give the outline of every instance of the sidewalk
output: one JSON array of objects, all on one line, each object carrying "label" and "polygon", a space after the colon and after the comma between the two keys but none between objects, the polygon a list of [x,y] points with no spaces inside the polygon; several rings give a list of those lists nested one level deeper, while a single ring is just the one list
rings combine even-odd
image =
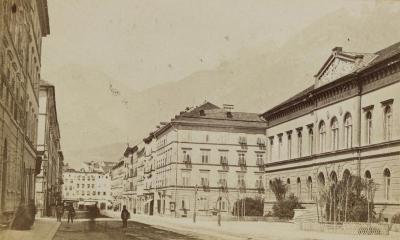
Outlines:
[{"label": "sidewalk", "polygon": [[[345,240],[382,240],[396,240],[400,239],[400,234],[391,232],[390,236],[364,236],[348,235],[317,232],[308,232],[299,230],[296,224],[290,223],[257,222],[238,222],[234,221],[226,222],[222,222],[220,228],[217,224],[217,221],[198,221],[195,223],[192,222],[192,218],[176,218],[155,216],[137,215],[132,215],[130,220],[173,230],[191,232],[201,233],[209,235],[221,234],[231,236],[240,239],[272,239],[297,240],[301,239],[326,240],[334,240],[338,239]],[[109,217],[119,218],[119,212],[110,212]]]},{"label": "sidewalk", "polygon": [[0,231],[0,240],[52,240],[60,225],[61,224],[55,220],[57,219],[51,218],[37,218],[31,230],[26,230],[22,231],[18,230],[10,230]]}]

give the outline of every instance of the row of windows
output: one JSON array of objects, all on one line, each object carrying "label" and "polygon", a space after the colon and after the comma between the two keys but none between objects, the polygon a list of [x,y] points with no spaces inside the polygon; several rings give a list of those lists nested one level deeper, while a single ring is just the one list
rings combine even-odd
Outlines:
[{"label": "row of windows", "polygon": [[[211,155],[211,151],[209,150],[202,150],[201,153],[201,163],[204,164],[208,164],[210,163]],[[219,164],[223,165],[227,165],[229,164],[228,160],[228,156],[229,152],[227,151],[220,151],[219,154]],[[237,155],[238,156],[237,160],[237,164],[240,165],[246,165],[246,152],[238,152]],[[192,163],[192,159],[190,150],[183,150],[183,162],[186,163]],[[264,153],[258,152],[256,152],[256,165],[261,166],[264,164]]]},{"label": "row of windows", "polygon": [[[343,129],[339,129],[339,122],[336,116],[332,117],[328,128],[325,121],[321,120],[318,125],[318,139],[314,139],[314,132],[312,124],[308,126],[308,142],[308,154],[313,155],[315,152],[314,145],[314,141],[317,140],[318,151],[321,153],[328,151],[334,151],[343,148],[345,149],[353,147],[353,120],[350,113],[346,113],[343,120]],[[293,131],[286,131],[287,145],[285,153],[288,155],[284,155],[283,138],[285,136],[282,133],[277,135],[278,140],[277,159],[281,160],[286,158],[289,159],[293,158]],[[383,139],[386,141],[392,140],[393,123],[392,106],[390,105],[386,105],[383,110]],[[366,124],[365,131],[365,140],[366,144],[371,144],[374,129],[372,112],[370,110],[365,112],[365,120]],[[302,157],[304,148],[303,143],[303,129],[301,128],[296,129],[297,145],[297,157]],[[269,146],[269,159],[273,160],[274,136],[271,136]]]},{"label": "row of windows", "polygon": [[[391,200],[392,185],[391,182],[391,171],[386,167],[382,172],[383,181],[377,184],[383,187],[383,196],[382,194],[383,199],[387,201]],[[291,179],[289,178],[286,179],[286,184],[288,192],[294,193],[298,198],[302,199],[304,196],[302,191],[304,190],[302,186],[302,181],[300,177],[297,177],[295,184],[295,189],[292,188]],[[311,176],[308,176],[306,180],[306,200],[314,200],[313,191],[313,181]],[[325,177],[322,172],[318,174],[317,182],[319,187],[325,186]],[[336,172],[332,171],[329,176],[329,180],[335,183],[338,181]],[[364,174],[364,179],[373,179],[370,171],[368,169]],[[346,169],[343,174],[343,179],[346,179],[350,174],[350,170]],[[272,180],[268,183],[271,184]]]},{"label": "row of windows", "polygon": [[[182,171],[181,178],[181,182],[182,186],[192,186],[191,183],[191,172],[189,171]],[[209,172],[200,172],[200,180],[199,178],[200,187],[209,187],[210,185],[209,176]],[[219,173],[219,179],[217,182],[217,186],[225,188],[228,188],[228,181],[227,174],[225,173]],[[234,186],[230,186],[233,187],[246,188],[245,174],[243,173],[237,173],[237,184]],[[264,187],[263,180],[263,176],[259,175],[256,180],[255,183],[254,188],[261,189],[265,188]]]},{"label": "row of windows", "polygon": [[[96,192],[95,191],[89,192],[91,191],[86,191],[86,194],[85,191],[76,191],[74,194],[72,191],[71,196],[75,196],[75,195],[79,196],[79,195],[83,196],[87,195],[85,196],[96,196]],[[103,195],[103,196],[107,195],[106,192],[102,192],[102,195],[101,192],[97,192],[98,197],[99,196]],[[65,195],[66,196],[70,196],[70,192],[66,192]]]}]

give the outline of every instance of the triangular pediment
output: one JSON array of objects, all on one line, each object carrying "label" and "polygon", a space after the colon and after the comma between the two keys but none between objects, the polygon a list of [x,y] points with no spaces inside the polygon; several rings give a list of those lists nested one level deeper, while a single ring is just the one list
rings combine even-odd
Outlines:
[{"label": "triangular pediment", "polygon": [[318,86],[331,82],[352,72],[356,69],[356,58],[359,56],[352,56],[343,54],[340,52],[333,52],[315,76],[316,78],[316,82]]},{"label": "triangular pediment", "polygon": [[349,52],[343,52],[341,47],[335,47],[332,51],[331,55],[328,58],[315,76],[316,80],[315,84],[317,88],[318,87],[325,84],[336,80],[344,76],[349,74],[368,63],[375,56],[372,54],[364,54]]}]

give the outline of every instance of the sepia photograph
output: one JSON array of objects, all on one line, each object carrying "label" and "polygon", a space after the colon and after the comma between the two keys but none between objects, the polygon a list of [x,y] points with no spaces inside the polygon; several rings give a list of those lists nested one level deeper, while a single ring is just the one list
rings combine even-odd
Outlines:
[{"label": "sepia photograph", "polygon": [[400,0],[0,0],[0,240],[400,240]]}]

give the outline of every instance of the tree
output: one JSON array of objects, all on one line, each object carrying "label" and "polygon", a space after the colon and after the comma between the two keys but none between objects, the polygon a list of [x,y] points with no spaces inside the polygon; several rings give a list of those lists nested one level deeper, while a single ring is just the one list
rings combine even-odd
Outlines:
[{"label": "tree", "polygon": [[325,199],[325,210],[326,216],[329,221],[339,221],[368,222],[374,220],[376,214],[374,210],[373,198],[376,186],[372,179],[364,179],[358,176],[350,175],[344,179],[337,182],[338,183],[333,183],[328,186],[327,191],[322,192],[321,199]]},{"label": "tree", "polygon": [[273,206],[273,215],[282,219],[289,219],[293,218],[294,214],[294,209],[303,209],[303,208],[298,200],[298,199],[294,194],[290,194],[289,197],[276,202]]},{"label": "tree", "polygon": [[270,188],[272,192],[273,192],[275,196],[277,201],[282,201],[285,197],[287,191],[287,187],[286,186],[282,181],[280,178],[275,178],[274,180],[270,182]]},{"label": "tree", "polygon": [[[262,199],[244,198],[246,199],[241,199],[236,201],[234,204],[234,209],[237,209],[233,213],[234,216],[243,216],[245,213],[245,216],[263,216],[264,208],[264,203]],[[243,204],[243,201],[245,201],[245,204]]]},{"label": "tree", "polygon": [[287,197],[286,198],[287,189],[286,185],[283,183],[281,179],[277,178],[274,179],[274,180],[270,182],[270,188],[274,194],[276,198],[277,202],[273,204],[273,215],[280,218],[284,219],[288,219],[293,218],[294,214],[294,209],[301,209],[303,208],[299,202],[298,198],[291,194]]}]

